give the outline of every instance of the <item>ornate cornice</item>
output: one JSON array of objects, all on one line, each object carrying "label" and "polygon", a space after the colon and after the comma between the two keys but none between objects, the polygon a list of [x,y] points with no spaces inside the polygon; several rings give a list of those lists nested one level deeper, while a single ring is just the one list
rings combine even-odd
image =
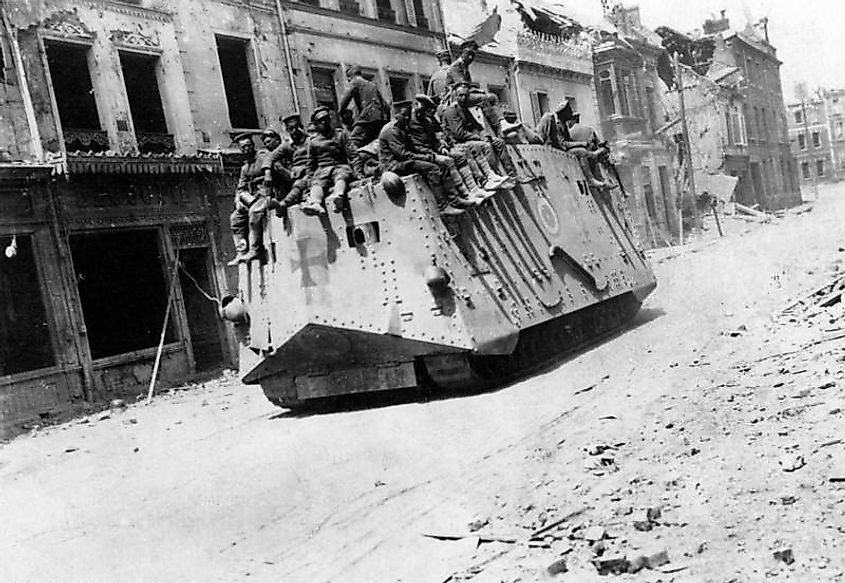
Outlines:
[{"label": "ornate cornice", "polygon": [[79,18],[75,11],[67,10],[63,10],[53,14],[47,19],[43,23],[41,28],[43,32],[51,36],[67,39],[87,41],[92,41],[95,35]]},{"label": "ornate cornice", "polygon": [[111,41],[116,44],[126,47],[135,48],[160,50],[160,42],[157,33],[153,32],[152,34],[148,35],[143,34],[140,30],[133,31],[119,30],[112,30],[110,36]]},{"label": "ornate cornice", "polygon": [[133,4],[126,3],[115,0],[88,0],[89,7],[97,9],[105,9],[112,12],[147,20],[153,20],[168,23],[172,22],[172,13],[159,9],[147,8]]}]

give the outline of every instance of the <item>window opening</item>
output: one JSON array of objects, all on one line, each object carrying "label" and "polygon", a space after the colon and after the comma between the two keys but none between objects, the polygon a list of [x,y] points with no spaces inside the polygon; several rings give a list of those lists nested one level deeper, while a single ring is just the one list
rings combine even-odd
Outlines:
[{"label": "window opening", "polygon": [[315,101],[317,106],[324,106],[333,111],[337,111],[337,96],[335,84],[335,69],[312,67],[312,79]]},{"label": "window opening", "polygon": [[55,361],[45,306],[40,287],[32,238],[28,236],[0,236],[0,246],[5,252],[0,257],[0,376],[30,371],[54,365]]},{"label": "window opening", "polygon": [[805,150],[806,148],[806,137],[804,133],[801,133],[797,135],[799,149],[801,150]]},{"label": "window opening", "polygon": [[802,175],[804,179],[806,179],[810,178],[810,174],[809,163],[807,162],[803,162],[801,163]]},{"label": "window opening", "polygon": [[616,111],[612,81],[610,71],[606,70],[600,71],[600,97],[606,113],[608,115],[615,115]]},{"label": "window opening", "polygon": [[496,96],[500,104],[510,104],[510,98],[509,93],[506,87],[502,86],[494,85],[488,85],[487,90],[490,93]]},{"label": "window opening", "polygon": [[423,0],[413,0],[413,6],[416,18],[417,27],[426,29],[430,29],[430,24],[425,14],[424,5]]},{"label": "window opening", "polygon": [[223,37],[217,36],[217,47],[231,127],[236,128],[256,129],[259,125],[248,56],[249,42],[244,40]]},{"label": "window opening", "polygon": [[812,132],[812,137],[813,147],[818,149],[821,145],[820,137],[820,133],[816,131],[817,132]]},{"label": "window opening", "polygon": [[392,8],[391,1],[389,0],[376,0],[377,12],[377,16],[379,20],[387,21],[394,23],[396,22],[396,16],[395,12]]},{"label": "window opening", "polygon": [[657,220],[657,211],[652,184],[650,168],[642,165],[640,171],[643,191],[648,213],[652,219]]},{"label": "window opening", "polygon": [[398,101],[403,101],[409,99],[409,94],[410,84],[409,79],[403,77],[389,76],[389,82],[392,100],[395,102]]},{"label": "window opening", "polygon": [[825,167],[823,158],[816,161],[817,174],[819,177],[823,177],[825,172]]},{"label": "window opening", "polygon": [[88,47],[50,41],[46,41],[45,45],[47,60],[66,147],[70,151],[105,151],[109,149],[108,134],[102,131],[88,64]]},{"label": "window opening", "polygon": [[[159,249],[157,230],[148,229],[70,235],[70,248],[92,357],[96,359],[153,347],[158,344],[168,296],[164,262]],[[166,336],[166,342],[173,342],[176,337],[172,318]]]},{"label": "window opening", "polygon": [[139,151],[143,153],[164,153],[173,152],[175,148],[173,138],[168,131],[157,78],[158,57],[128,53],[120,53],[120,60]]}]

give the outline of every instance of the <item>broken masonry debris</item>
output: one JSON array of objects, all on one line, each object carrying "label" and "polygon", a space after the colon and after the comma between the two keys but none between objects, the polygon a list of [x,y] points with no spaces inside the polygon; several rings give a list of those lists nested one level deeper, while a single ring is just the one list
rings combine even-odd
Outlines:
[{"label": "broken masonry debris", "polygon": [[600,575],[614,574],[617,575],[627,573],[629,568],[629,562],[627,558],[621,555],[614,555],[612,556],[596,558],[591,561]]},{"label": "broken masonry debris", "polygon": [[788,565],[791,565],[795,560],[793,552],[791,548],[783,548],[773,552],[773,557],[777,560],[783,562]]},{"label": "broken masonry debris", "polygon": [[585,531],[583,535],[583,539],[589,542],[594,542],[602,540],[606,537],[606,533],[605,529],[599,526],[592,526]]},{"label": "broken masonry debris", "polygon": [[560,558],[554,562],[549,565],[546,569],[546,571],[549,575],[554,576],[558,574],[567,572],[568,569],[564,558]]}]

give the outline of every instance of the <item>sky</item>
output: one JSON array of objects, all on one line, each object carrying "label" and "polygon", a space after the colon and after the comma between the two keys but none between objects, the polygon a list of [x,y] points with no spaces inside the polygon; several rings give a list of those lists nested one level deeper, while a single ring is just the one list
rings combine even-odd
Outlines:
[{"label": "sky", "polygon": [[[754,22],[765,16],[769,19],[768,29],[770,42],[777,50],[778,58],[782,61],[781,74],[785,102],[794,99],[794,87],[797,82],[806,81],[811,90],[817,87],[832,88],[845,88],[845,2],[840,0],[697,0],[629,0],[622,3],[626,6],[639,5],[643,24],[652,29],[664,25],[686,32],[700,27],[706,18],[717,17],[724,8],[733,28],[743,28],[749,14]],[[598,4],[600,0],[575,0],[576,4],[582,2]]]}]

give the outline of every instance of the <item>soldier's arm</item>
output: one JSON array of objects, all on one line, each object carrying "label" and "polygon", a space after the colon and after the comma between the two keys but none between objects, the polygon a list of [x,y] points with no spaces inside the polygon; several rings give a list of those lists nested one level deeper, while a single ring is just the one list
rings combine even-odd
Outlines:
[{"label": "soldier's arm", "polygon": [[250,191],[250,182],[249,178],[247,174],[247,166],[245,163],[241,168],[238,181],[236,188],[236,192]]},{"label": "soldier's arm", "polygon": [[448,108],[443,114],[443,122],[444,128],[450,137],[456,142],[461,143],[469,140],[472,136],[463,126],[463,121],[457,111],[452,108]]},{"label": "soldier's arm", "polygon": [[312,144],[312,140],[310,140],[307,147],[308,156],[307,175],[307,180],[310,182],[317,168],[317,154],[314,150]]},{"label": "soldier's arm", "polygon": [[350,138],[348,132],[342,130],[341,137],[341,143],[347,159],[347,162],[351,165],[354,163],[357,157],[357,149],[355,145]]},{"label": "soldier's arm", "polygon": [[349,85],[342,97],[338,106],[338,112],[342,111],[348,107],[357,89],[357,86],[353,80]]}]

